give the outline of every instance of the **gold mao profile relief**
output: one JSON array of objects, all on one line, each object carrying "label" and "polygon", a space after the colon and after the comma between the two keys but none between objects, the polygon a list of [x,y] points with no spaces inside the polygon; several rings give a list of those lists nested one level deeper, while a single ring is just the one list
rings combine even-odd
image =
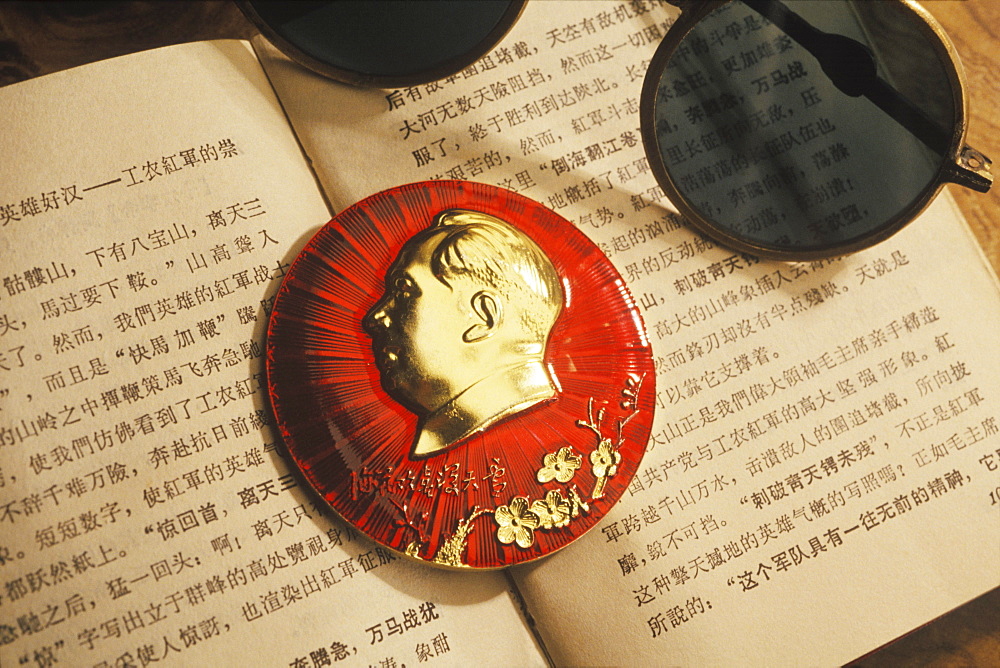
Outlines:
[{"label": "gold mao profile relief", "polygon": [[619,274],[597,247],[563,218],[530,199],[496,187],[469,182],[439,181],[406,185],[373,195],[341,213],[315,235],[291,266],[276,297],[269,328],[267,355],[269,389],[278,425],[290,453],[308,482],[342,518],[381,544],[421,560],[454,567],[495,568],[533,560],[561,548],[594,526],[623,494],[638,466],[652,427],[654,379],[650,349],[636,305]]},{"label": "gold mao profile relief", "polygon": [[457,209],[442,212],[428,228],[417,233],[405,243],[386,275],[384,295],[364,317],[364,329],[371,335],[374,358],[386,392],[419,417],[411,454],[415,459],[437,453],[509,416],[556,396],[556,383],[545,361],[546,344],[563,304],[563,287],[552,263],[538,245],[517,228],[487,213]]}]

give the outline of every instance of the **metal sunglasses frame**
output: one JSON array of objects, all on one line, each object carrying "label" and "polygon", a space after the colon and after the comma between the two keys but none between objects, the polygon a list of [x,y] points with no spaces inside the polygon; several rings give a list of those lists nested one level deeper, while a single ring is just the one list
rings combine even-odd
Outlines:
[{"label": "metal sunglasses frame", "polygon": [[702,215],[686,198],[671,177],[659,152],[654,119],[656,99],[661,77],[672,55],[697,23],[722,6],[739,0],[667,0],[681,9],[681,14],[668,31],[652,58],[643,83],[640,105],[641,131],[647,159],[657,181],[667,197],[696,230],[731,248],[766,258],[790,261],[803,261],[841,256],[870,247],[890,237],[916,218],[935,198],[946,183],[954,183],[979,192],[987,192],[992,184],[991,161],[981,153],[964,143],[968,128],[967,108],[968,104],[964,74],[957,52],[938,22],[914,0],[888,0],[919,19],[918,23],[945,69],[952,92],[954,122],[948,147],[934,177],[917,197],[896,215],[869,232],[847,243],[789,249],[754,243],[729,233],[725,228]]}]

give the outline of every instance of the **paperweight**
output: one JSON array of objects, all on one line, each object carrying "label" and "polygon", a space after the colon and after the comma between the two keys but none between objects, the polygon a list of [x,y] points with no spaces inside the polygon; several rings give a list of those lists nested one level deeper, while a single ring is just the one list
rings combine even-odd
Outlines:
[{"label": "paperweight", "polygon": [[645,449],[651,429],[655,392],[651,351],[636,304],[614,266],[590,240],[559,215],[524,196],[489,185],[459,181],[432,181],[401,186],[374,195],[341,212],[315,235],[290,266],[275,299],[267,339],[268,385],[277,423],[290,454],[310,484],[338,515],[380,544],[421,560],[450,567],[497,568],[534,560],[567,545],[596,525],[627,489]]}]

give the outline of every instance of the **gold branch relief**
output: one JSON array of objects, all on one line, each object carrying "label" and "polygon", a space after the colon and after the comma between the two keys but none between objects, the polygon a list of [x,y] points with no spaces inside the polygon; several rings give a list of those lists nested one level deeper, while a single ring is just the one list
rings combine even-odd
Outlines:
[{"label": "gold branch relief", "polygon": [[[497,539],[504,545],[513,543],[524,550],[534,544],[534,531],[539,530],[552,530],[564,527],[581,514],[589,512],[591,506],[582,499],[576,484],[564,490],[556,489],[548,491],[543,499],[532,501],[526,496],[515,496],[508,504],[497,507],[493,513],[497,526]],[[608,480],[617,474],[622,458],[619,448],[624,442],[623,429],[638,413],[638,398],[644,376],[630,375],[621,393],[620,407],[629,413],[616,421],[614,438],[601,431],[606,409],[600,408],[595,414],[593,397],[588,400],[587,420],[577,420],[576,425],[594,432],[597,437],[597,444],[588,457],[595,480],[594,488],[590,495],[590,502],[602,498]],[[553,482],[569,483],[583,464],[583,457],[575,452],[572,447],[564,446],[555,452],[546,454],[535,478],[542,484]]]},{"label": "gold branch relief", "polygon": [[491,511],[474,506],[468,518],[459,520],[455,533],[448,536],[434,557],[432,561],[439,564],[456,567],[465,566],[462,559],[469,536],[473,529],[472,523],[477,517]]},{"label": "gold branch relief", "polygon": [[[475,506],[467,517],[458,521],[454,532],[445,539],[430,562],[455,567],[467,567],[463,559],[469,536],[474,529],[473,522],[482,515],[491,514],[497,526],[496,537],[504,545],[515,544],[524,550],[534,545],[536,530],[550,531],[564,528],[583,513],[591,511],[590,502],[602,498],[608,480],[616,475],[622,460],[619,450],[624,441],[624,428],[638,413],[638,398],[644,376],[630,375],[621,393],[620,407],[628,414],[616,421],[614,437],[608,436],[601,430],[606,411],[603,407],[595,412],[593,398],[588,399],[588,418],[575,421],[577,426],[593,431],[597,438],[597,444],[587,456],[596,482],[586,502],[577,485],[548,490],[542,499],[532,501],[528,496],[515,496],[506,504],[491,510]],[[583,464],[585,458],[570,446],[565,446],[545,455],[535,477],[539,483],[570,483]],[[396,523],[415,531],[419,537],[406,546],[405,554],[422,559],[420,553],[429,541],[405,505],[401,506],[393,502],[404,517]],[[419,519],[427,520],[425,514]]]}]

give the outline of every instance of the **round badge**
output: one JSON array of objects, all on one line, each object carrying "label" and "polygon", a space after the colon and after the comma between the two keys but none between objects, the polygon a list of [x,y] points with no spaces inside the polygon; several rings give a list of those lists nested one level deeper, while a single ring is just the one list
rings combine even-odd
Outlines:
[{"label": "round badge", "polygon": [[342,212],[318,232],[292,264],[277,295],[268,331],[267,366],[271,402],[286,446],[307,480],[340,516],[379,543],[416,558],[444,566],[495,568],[531,561],[563,547],[593,527],[626,491],[644,452],[651,429],[655,391],[651,352],[637,308],[619,273],[595,245],[558,214],[523,196],[489,185],[458,181],[433,181],[406,185],[373,195]]}]

